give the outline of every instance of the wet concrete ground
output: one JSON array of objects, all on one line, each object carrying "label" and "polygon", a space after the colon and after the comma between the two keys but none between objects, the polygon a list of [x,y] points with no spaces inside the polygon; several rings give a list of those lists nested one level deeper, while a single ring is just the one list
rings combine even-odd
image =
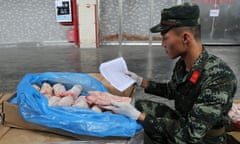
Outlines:
[{"label": "wet concrete ground", "polygon": [[[45,46],[41,45],[31,46],[22,45],[18,46],[0,46],[0,91],[2,93],[15,91],[18,83],[26,73],[38,73],[51,71],[72,72],[85,72],[83,73],[99,72],[99,65],[103,62],[122,56],[126,60],[129,70],[149,79],[153,79],[159,81],[165,81],[169,79],[172,69],[174,65],[174,61],[168,58],[161,46],[121,46],[102,46],[96,49],[89,49],[77,48],[71,45]],[[206,49],[210,52],[220,57],[230,65],[238,78],[238,83],[240,83],[240,46],[206,46]],[[156,96],[144,94],[142,88],[137,88],[135,95],[138,100],[144,98],[148,99],[165,101],[172,106],[172,103],[165,100],[157,98]],[[236,93],[235,99],[240,99],[240,86],[238,86],[237,95]]]}]

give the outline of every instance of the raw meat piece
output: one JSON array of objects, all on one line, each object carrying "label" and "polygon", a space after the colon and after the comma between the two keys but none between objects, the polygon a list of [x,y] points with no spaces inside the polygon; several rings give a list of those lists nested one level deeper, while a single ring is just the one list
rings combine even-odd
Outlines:
[{"label": "raw meat piece", "polygon": [[111,105],[111,101],[125,102],[129,103],[131,102],[131,98],[127,97],[123,97],[110,94],[110,93],[95,91],[89,91],[89,96],[86,97],[87,102],[91,104],[102,105]]},{"label": "raw meat piece", "polygon": [[81,85],[74,85],[72,88],[67,91],[63,93],[63,96],[71,96],[75,99],[73,100],[76,100],[80,94],[82,90],[83,89]]},{"label": "raw meat piece", "polygon": [[55,104],[58,106],[71,106],[73,104],[74,100],[72,96],[66,96],[62,98]]},{"label": "raw meat piece", "polygon": [[86,96],[86,99],[89,104],[94,105],[111,105],[111,100],[109,99],[104,99],[104,97],[99,96],[95,96],[89,95],[91,96]]},{"label": "raw meat piece", "polygon": [[232,107],[228,113],[228,115],[233,123],[240,123],[240,104],[233,103],[232,106]]},{"label": "raw meat piece", "polygon": [[54,97],[52,95],[48,94],[44,94],[44,95],[48,100],[52,97]]},{"label": "raw meat piece", "polygon": [[78,106],[84,108],[89,108],[89,104],[87,102],[85,98],[87,96],[79,96],[77,100],[74,102],[73,106]]},{"label": "raw meat piece", "polygon": [[53,96],[49,98],[48,103],[49,106],[53,106],[57,104],[57,103],[61,98],[57,96]]},{"label": "raw meat piece", "polygon": [[95,105],[91,107],[92,110],[96,112],[100,112],[98,113],[102,112],[102,109],[96,105]]},{"label": "raw meat piece", "polygon": [[65,91],[66,93],[66,90],[64,86],[65,85],[63,85],[59,83],[55,84],[53,86],[54,95],[58,96],[62,96],[64,93]]},{"label": "raw meat piece", "polygon": [[53,95],[53,90],[50,84],[49,84],[45,82],[44,82],[41,87],[40,92],[41,93],[44,95]]},{"label": "raw meat piece", "polygon": [[120,102],[125,102],[130,103],[131,102],[131,98],[127,97],[119,96],[111,94],[106,92],[94,91],[89,91],[89,94],[93,96],[101,97],[103,99],[109,100],[107,99],[114,100]]},{"label": "raw meat piece", "polygon": [[32,84],[33,87],[38,91],[40,91],[41,88],[37,85],[36,84]]}]

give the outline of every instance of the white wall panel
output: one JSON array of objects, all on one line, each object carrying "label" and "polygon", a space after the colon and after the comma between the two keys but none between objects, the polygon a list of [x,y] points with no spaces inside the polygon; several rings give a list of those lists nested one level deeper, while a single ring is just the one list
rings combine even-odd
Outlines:
[{"label": "white wall panel", "polygon": [[96,16],[97,18],[96,11],[96,0],[79,0],[78,3],[78,13],[79,29],[80,47],[81,48],[96,48],[97,41],[96,36],[97,31],[96,26]]}]

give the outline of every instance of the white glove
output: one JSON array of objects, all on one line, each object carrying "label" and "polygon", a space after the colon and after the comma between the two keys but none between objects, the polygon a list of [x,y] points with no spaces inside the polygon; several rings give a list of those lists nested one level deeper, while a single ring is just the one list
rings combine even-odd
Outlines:
[{"label": "white glove", "polygon": [[131,118],[135,120],[137,120],[141,113],[142,112],[140,112],[132,105],[130,103],[122,102],[111,101],[112,105],[113,106],[102,106],[102,108],[113,111],[114,113],[124,115]]},{"label": "white glove", "polygon": [[141,86],[143,79],[143,78],[139,76],[135,73],[129,71],[125,73],[127,75],[136,81],[137,85],[140,86]]}]

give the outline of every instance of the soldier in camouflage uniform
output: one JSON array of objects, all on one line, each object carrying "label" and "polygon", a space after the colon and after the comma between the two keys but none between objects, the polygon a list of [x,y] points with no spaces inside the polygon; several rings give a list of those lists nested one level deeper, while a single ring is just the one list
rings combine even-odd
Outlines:
[{"label": "soldier in camouflage uniform", "polygon": [[128,75],[137,81],[137,84],[143,87],[146,93],[157,95],[175,101],[175,110],[171,109],[167,105],[151,101],[141,100],[136,102],[136,108],[135,108],[129,104],[113,102],[113,107],[111,108],[114,112],[128,116],[139,121],[142,125],[146,134],[150,138],[151,143],[162,144],[174,143],[179,144],[188,144],[192,143],[201,144],[226,144],[226,138],[225,125],[229,124],[228,112],[232,105],[234,95],[236,91],[237,81],[233,72],[226,63],[225,63],[219,58],[208,53],[202,45],[200,41],[199,7],[196,5],[185,4],[162,10],[162,16],[160,24],[154,26],[151,30],[151,32],[160,32],[162,36],[162,45],[165,49],[169,57],[173,59],[180,57],[176,64],[170,81],[166,83],[160,83],[146,80],[132,72],[127,72]]}]

